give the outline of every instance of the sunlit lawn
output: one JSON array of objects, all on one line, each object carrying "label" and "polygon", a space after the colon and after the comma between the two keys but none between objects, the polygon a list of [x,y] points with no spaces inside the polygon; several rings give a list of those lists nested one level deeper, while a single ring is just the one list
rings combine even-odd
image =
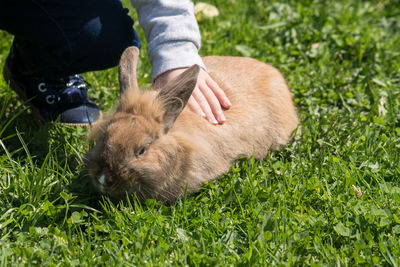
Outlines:
[{"label": "sunlit lawn", "polygon": [[[399,266],[400,259],[400,6],[398,1],[249,1],[219,0],[210,2],[218,8],[220,16],[199,21],[203,39],[201,55],[222,55],[249,56],[271,63],[283,72],[292,90],[301,120],[301,125],[294,140],[289,146],[269,155],[261,162],[237,161],[230,172],[217,181],[204,185],[199,192],[168,207],[151,199],[143,204],[124,202],[115,204],[94,194],[89,185],[83,159],[89,147],[86,129],[39,123],[30,113],[28,106],[20,103],[4,81],[0,80],[0,258],[2,265],[78,265],[82,266],[177,265],[205,266],[226,265],[260,266],[265,265],[366,265]],[[91,86],[90,95],[104,110],[109,110],[119,98],[116,68],[109,70],[84,74]],[[150,68],[144,47],[139,68],[140,83],[148,88]],[[0,66],[4,63],[13,36],[0,31]],[[144,41],[143,32],[138,30]]]}]

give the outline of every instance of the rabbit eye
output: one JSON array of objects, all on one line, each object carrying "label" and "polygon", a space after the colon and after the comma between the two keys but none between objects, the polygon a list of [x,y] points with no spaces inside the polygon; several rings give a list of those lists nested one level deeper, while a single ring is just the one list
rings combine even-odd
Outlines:
[{"label": "rabbit eye", "polygon": [[138,157],[144,154],[148,151],[148,145],[144,146],[143,146],[139,148],[136,150],[135,151],[135,156]]}]

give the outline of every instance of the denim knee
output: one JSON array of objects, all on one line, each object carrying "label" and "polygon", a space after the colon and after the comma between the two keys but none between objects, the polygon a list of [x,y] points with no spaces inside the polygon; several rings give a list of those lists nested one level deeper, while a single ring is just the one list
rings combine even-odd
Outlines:
[{"label": "denim knee", "polygon": [[16,60],[22,64],[28,73],[46,78],[55,78],[78,73],[109,68],[117,65],[121,54],[126,47],[134,45],[140,47],[140,42],[138,36],[133,28],[133,20],[128,14],[128,10],[124,8],[119,0],[81,0],[23,1],[26,5],[16,5],[11,0],[0,5],[3,10],[0,14],[5,13],[9,15],[0,18],[0,24],[1,28],[10,32],[15,35],[13,49]]},{"label": "denim knee", "polygon": [[76,67],[74,63],[70,66],[79,70],[73,73],[110,68],[117,65],[121,55],[125,48],[129,46],[134,46],[141,47],[139,38],[133,27],[133,20],[128,14],[128,10],[123,8],[119,1],[110,1],[109,6],[102,7],[98,15],[87,21],[78,35],[73,39],[72,56],[72,62],[78,63]]}]

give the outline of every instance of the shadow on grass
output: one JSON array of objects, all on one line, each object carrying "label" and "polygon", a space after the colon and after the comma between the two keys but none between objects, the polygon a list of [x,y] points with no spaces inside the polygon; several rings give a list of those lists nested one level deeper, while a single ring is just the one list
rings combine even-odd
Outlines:
[{"label": "shadow on grass", "polygon": [[[0,93],[0,142],[1,147],[0,156],[3,160],[0,163],[0,167],[6,162],[14,161],[21,170],[27,166],[32,164],[33,169],[18,172],[14,172],[14,176],[28,175],[27,173],[31,172],[31,179],[43,179],[37,176],[46,175],[55,183],[59,180],[59,185],[54,187],[51,194],[47,196],[50,201],[59,198],[60,192],[65,190],[73,196],[75,203],[98,207],[98,198],[90,186],[87,172],[84,165],[84,156],[88,148],[86,140],[86,129],[82,127],[65,126],[54,123],[43,123],[32,115],[27,104],[18,102],[14,93],[10,90],[5,90]],[[13,177],[14,181],[24,179],[24,177]],[[44,174],[41,169],[45,169]]]},{"label": "shadow on grass", "polygon": [[49,129],[51,126],[42,123],[31,115],[27,106],[23,104],[19,104],[11,94],[10,92],[5,95],[0,96],[0,101],[3,103],[0,112],[0,138],[6,149],[14,156],[18,157],[24,153],[21,138],[22,138],[27,145],[32,156],[38,159],[44,159],[48,151]]},{"label": "shadow on grass", "polygon": [[3,152],[4,154],[4,147],[10,152],[14,159],[24,160],[24,158],[30,157],[37,165],[41,165],[44,161],[48,153],[56,143],[57,144],[61,145],[63,141],[62,133],[55,128],[59,127],[53,123],[44,123],[39,120],[31,113],[29,107],[25,102],[21,104],[10,94],[0,96],[0,100],[3,104],[0,108],[0,139],[4,145]]}]

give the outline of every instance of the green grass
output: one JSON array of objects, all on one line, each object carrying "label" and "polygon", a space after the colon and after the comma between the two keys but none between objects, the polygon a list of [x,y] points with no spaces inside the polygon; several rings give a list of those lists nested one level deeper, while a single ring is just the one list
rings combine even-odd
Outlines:
[{"label": "green grass", "polygon": [[[205,185],[196,193],[168,207],[151,199],[143,204],[123,202],[116,204],[95,195],[90,188],[82,159],[90,146],[85,140],[87,130],[51,124],[43,125],[36,121],[2,79],[0,83],[0,265],[127,266],[146,265],[150,266],[187,265],[196,266],[233,265],[248,266],[279,265],[346,266],[363,265],[398,266],[400,261],[400,4],[397,0],[374,1],[267,1],[259,0],[247,1],[219,0],[210,2],[219,9],[221,15],[211,20],[199,21],[203,38],[202,55],[246,55],[271,63],[284,73],[292,90],[301,120],[301,127],[291,144],[261,161],[237,161],[230,172],[219,180]],[[90,95],[105,110],[109,110],[119,99],[116,68],[84,75],[91,84]],[[0,65],[3,66],[13,36],[0,31]],[[140,84],[148,84],[150,67],[143,48],[139,70]],[[363,194],[358,196],[353,188],[359,188]]]}]

